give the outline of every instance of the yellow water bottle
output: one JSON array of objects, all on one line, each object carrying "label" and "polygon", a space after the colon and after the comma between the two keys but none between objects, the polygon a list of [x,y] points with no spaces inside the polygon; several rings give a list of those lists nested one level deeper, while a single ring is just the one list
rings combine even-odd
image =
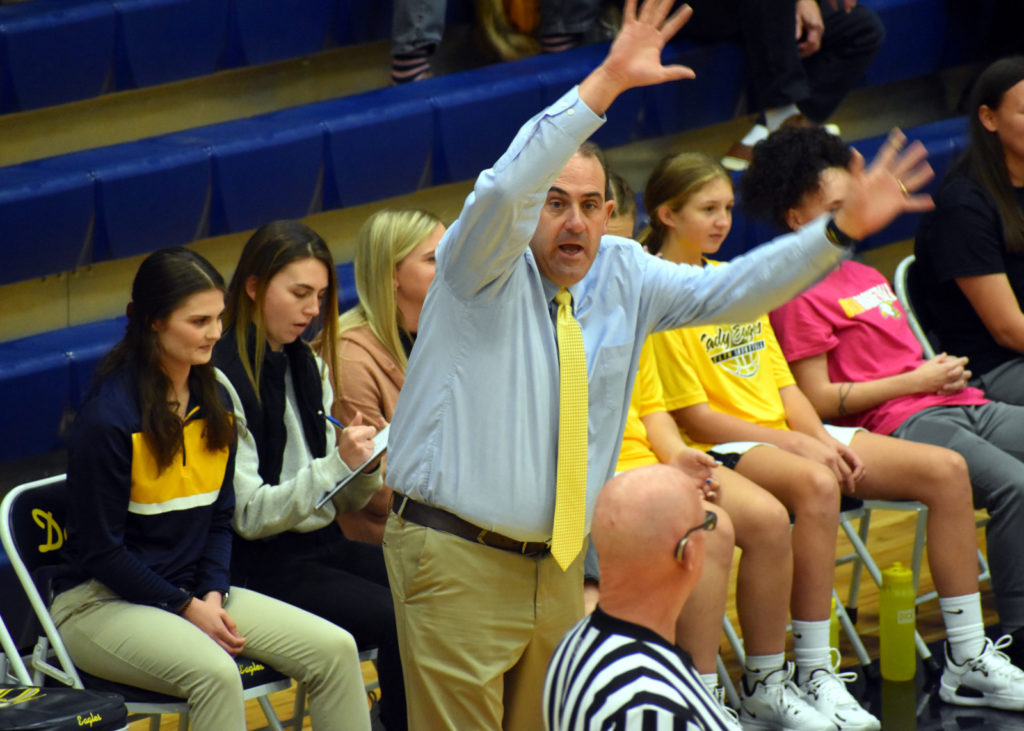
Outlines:
[{"label": "yellow water bottle", "polygon": [[884,679],[894,681],[905,681],[913,678],[916,671],[915,625],[915,597],[912,572],[897,562],[881,573],[883,578],[880,599],[880,634],[881,674]]}]

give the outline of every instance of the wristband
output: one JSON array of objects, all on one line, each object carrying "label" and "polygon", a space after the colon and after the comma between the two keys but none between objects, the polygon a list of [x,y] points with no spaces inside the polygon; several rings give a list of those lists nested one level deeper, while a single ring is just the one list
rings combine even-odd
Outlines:
[{"label": "wristband", "polygon": [[848,235],[839,229],[835,223],[834,217],[827,222],[825,229],[825,236],[831,243],[845,249],[854,249],[860,241]]},{"label": "wristband", "polygon": [[188,595],[185,601],[174,613],[182,617],[191,604],[195,597],[192,592],[187,592]]}]

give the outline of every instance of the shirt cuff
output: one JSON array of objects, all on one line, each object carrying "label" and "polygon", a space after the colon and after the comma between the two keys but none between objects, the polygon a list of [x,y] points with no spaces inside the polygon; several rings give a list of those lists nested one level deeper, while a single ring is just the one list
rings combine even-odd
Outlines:
[{"label": "shirt cuff", "polygon": [[606,116],[594,113],[579,96],[578,85],[574,87],[546,109],[546,115],[556,121],[561,128],[573,138],[586,139],[598,129],[606,120]]}]

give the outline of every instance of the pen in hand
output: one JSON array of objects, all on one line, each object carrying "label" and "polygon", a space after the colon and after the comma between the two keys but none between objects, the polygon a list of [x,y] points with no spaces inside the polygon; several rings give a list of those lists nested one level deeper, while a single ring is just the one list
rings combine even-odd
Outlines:
[{"label": "pen in hand", "polygon": [[344,430],[345,426],[337,419],[330,414],[324,413],[324,418],[332,424],[339,429]]}]

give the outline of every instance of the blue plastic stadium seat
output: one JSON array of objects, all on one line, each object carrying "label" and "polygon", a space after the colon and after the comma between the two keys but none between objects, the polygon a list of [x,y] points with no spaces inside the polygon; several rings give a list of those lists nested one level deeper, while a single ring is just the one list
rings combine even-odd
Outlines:
[{"label": "blue plastic stadium seat", "polygon": [[229,0],[229,9],[224,60],[224,66],[260,64],[317,52],[323,49],[330,30],[336,0]]},{"label": "blue plastic stadium seat", "polygon": [[731,119],[735,116],[745,83],[745,71],[742,50],[739,44],[730,42],[707,44],[695,44],[687,42],[678,42],[668,46],[663,53],[663,62],[667,64],[680,64],[688,66],[695,71],[696,78],[648,87],[644,91],[643,137],[666,135],[709,125]]},{"label": "blue plastic stadium seat", "polygon": [[0,428],[0,462],[38,455],[65,446],[58,430],[67,409],[80,408],[98,362],[124,334],[126,317],[119,317],[104,321],[60,329],[0,344],[0,400],[8,417]]},{"label": "blue plastic stadium seat", "polygon": [[62,155],[32,164],[40,169],[92,175],[96,182],[96,220],[93,251],[93,261],[138,255],[166,246],[188,243],[206,234],[203,222],[209,194],[211,166],[208,154],[200,147],[163,145],[149,141],[138,141]]},{"label": "blue plastic stadium seat", "polygon": [[324,131],[326,143],[323,196],[323,209],[330,209],[375,201],[416,191],[424,179],[433,144],[434,112],[429,100],[411,85],[394,89],[381,89],[358,95],[285,110],[267,117],[271,121],[289,124],[317,122]]},{"label": "blue plastic stadium seat", "polygon": [[354,273],[354,263],[351,261],[336,264],[336,270],[338,281],[338,290],[339,312],[343,312],[358,304],[358,295],[356,289]]},{"label": "blue plastic stadium seat", "polygon": [[0,344],[0,403],[4,404],[5,417],[0,438],[0,462],[24,458],[60,448],[59,427],[64,410],[69,401],[69,363],[63,351],[55,343],[56,336],[53,332]]},{"label": "blue plastic stadium seat", "polygon": [[94,206],[94,182],[87,173],[56,173],[19,165],[0,169],[0,285],[70,270],[75,267],[90,241],[90,228]]},{"label": "blue plastic stadium seat", "polygon": [[154,85],[180,79],[214,73],[223,51],[227,19],[228,0],[112,0],[116,14],[115,63],[117,87],[122,89]]},{"label": "blue plastic stadium seat", "polygon": [[929,73],[939,68],[946,43],[947,27],[946,4],[935,0],[863,0],[863,4],[876,12],[886,28],[886,39],[865,75],[865,85],[873,86]]},{"label": "blue plastic stadium seat", "polygon": [[403,99],[399,95],[382,93],[391,90],[379,90],[351,99],[358,108],[344,114],[325,119],[326,144],[324,208],[355,205],[413,192],[419,188],[425,177],[425,171],[430,162],[434,133],[434,113],[429,101],[422,99]]},{"label": "blue plastic stadium seat", "polygon": [[433,183],[438,184],[474,178],[480,171],[491,166],[505,150],[520,127],[543,107],[542,88],[536,74],[517,74],[515,64],[498,64],[452,75],[435,78],[413,84],[430,93],[436,119],[434,155]]},{"label": "blue plastic stadium seat", "polygon": [[[128,317],[123,316],[108,320],[71,327],[62,331],[63,339],[62,345],[69,363],[69,374],[70,378],[69,401],[74,410],[80,407],[91,384],[96,367],[102,358],[124,335]],[[130,284],[126,282],[126,301],[130,291]]]},{"label": "blue plastic stadium seat", "polygon": [[323,158],[323,132],[315,121],[299,125],[255,118],[204,127],[155,138],[158,143],[205,148],[211,156],[213,165],[213,187],[209,234],[214,235],[251,229],[278,218],[300,218],[320,210],[320,187]]},{"label": "blue plastic stadium seat", "polygon": [[113,8],[107,0],[35,0],[26,3],[0,6],[0,112],[30,109],[96,96],[104,91],[112,65],[115,21]]}]

